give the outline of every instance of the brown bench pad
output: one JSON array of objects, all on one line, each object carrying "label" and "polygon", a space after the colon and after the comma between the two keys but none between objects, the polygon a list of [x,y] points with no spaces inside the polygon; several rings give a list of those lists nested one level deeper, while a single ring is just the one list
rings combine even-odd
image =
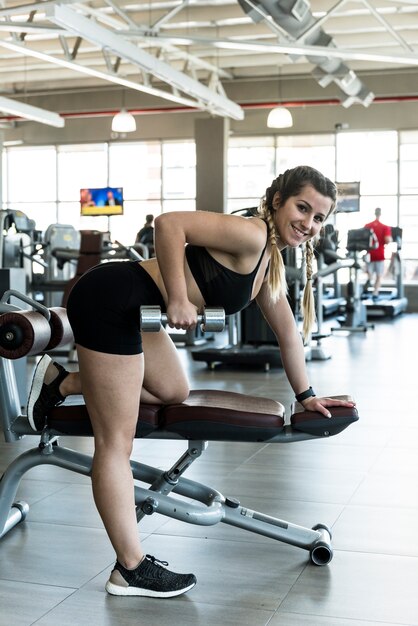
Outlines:
[{"label": "brown bench pad", "polygon": [[[359,417],[356,407],[327,407],[332,416],[328,418],[319,413],[305,410],[301,403],[296,403],[292,408],[291,424],[294,429],[319,437],[335,435],[339,433],[352,423],[358,421]],[[353,401],[350,396],[339,395],[341,396],[329,396],[330,398],[348,401]]]},{"label": "brown bench pad", "polygon": [[271,438],[284,428],[284,408],[281,403],[267,398],[247,395],[233,392],[212,390],[197,390],[192,392],[187,400],[183,404],[165,406],[162,411],[163,427],[165,431],[178,433],[188,439],[203,439],[223,441],[265,441]]},{"label": "brown bench pad", "polygon": [[[183,403],[165,406],[141,404],[136,432],[136,438],[143,438],[157,431],[165,431],[182,436],[187,439],[197,439],[243,441],[264,441],[272,437],[284,428],[284,407],[280,403],[270,399],[225,391],[211,390],[191,391],[189,398]],[[55,432],[62,434],[88,436],[93,434],[88,412],[80,395],[53,409],[48,417],[48,425]]]}]

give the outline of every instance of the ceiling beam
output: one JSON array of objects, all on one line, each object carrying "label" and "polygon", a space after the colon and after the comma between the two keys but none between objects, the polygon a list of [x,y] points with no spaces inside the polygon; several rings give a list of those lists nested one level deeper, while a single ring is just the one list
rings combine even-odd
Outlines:
[{"label": "ceiling beam", "polygon": [[[48,18],[54,23],[70,32],[98,45],[102,49],[106,49],[148,72],[154,77],[183,92],[196,99],[195,107],[208,110],[212,113],[238,120],[243,120],[244,112],[236,103],[183,73],[176,70],[166,63],[158,59],[125,39],[65,6],[59,5],[52,5],[46,12]],[[167,95],[165,99],[171,99]]]},{"label": "ceiling beam", "polygon": [[169,100],[188,107],[195,108],[201,108],[193,99],[174,93],[170,93],[154,87],[147,83],[138,83],[112,73],[107,73],[79,63],[47,54],[37,50],[33,50],[23,43],[6,41],[0,39],[0,48],[4,48],[23,55],[38,59],[46,63],[55,65],[108,82],[120,85],[124,87],[146,93],[149,95]]},{"label": "ceiling beam", "polygon": [[0,110],[6,113],[20,117],[24,119],[33,121],[55,127],[60,128],[64,127],[66,121],[59,114],[18,101],[0,96]]},{"label": "ceiling beam", "polygon": [[[0,17],[4,17],[10,15],[14,16],[17,15],[22,15],[29,14],[33,11],[40,11],[44,13],[46,8],[52,6],[56,3],[55,0],[47,0],[38,2],[20,5],[12,7],[4,8],[0,8]],[[78,0],[60,0],[61,4],[73,3],[78,2]]]}]

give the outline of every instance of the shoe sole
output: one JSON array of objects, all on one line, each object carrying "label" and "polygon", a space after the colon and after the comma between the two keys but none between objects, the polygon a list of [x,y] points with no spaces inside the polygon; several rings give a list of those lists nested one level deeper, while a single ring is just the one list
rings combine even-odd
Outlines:
[{"label": "shoe sole", "polygon": [[109,594],[119,596],[137,596],[159,598],[168,598],[178,596],[188,591],[194,587],[196,583],[193,583],[187,587],[179,590],[165,592],[161,592],[149,590],[143,588],[127,587],[123,587],[115,584],[108,581],[106,584],[105,589]]},{"label": "shoe sole", "polygon": [[31,427],[35,432],[39,432],[39,430],[36,426],[33,413],[35,404],[39,397],[41,392],[46,371],[52,360],[47,354],[42,357],[36,366],[28,399],[27,414],[28,421]]}]

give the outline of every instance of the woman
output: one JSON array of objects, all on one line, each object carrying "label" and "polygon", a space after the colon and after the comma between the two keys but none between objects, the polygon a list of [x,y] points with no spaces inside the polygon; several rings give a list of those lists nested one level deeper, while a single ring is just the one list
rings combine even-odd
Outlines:
[{"label": "woman", "polygon": [[139,306],[158,305],[168,314],[169,326],[179,329],[195,328],[198,314],[203,306],[222,306],[227,314],[236,313],[255,299],[277,338],[285,371],[297,398],[307,410],[318,411],[330,418],[328,407],[353,404],[316,396],[309,384],[302,341],[286,296],[285,270],[281,254],[283,248],[306,245],[307,280],[304,296],[304,335],[308,334],[314,318],[314,306],[311,282],[313,250],[310,242],[320,231],[336,204],[336,186],[318,171],[308,166],[300,166],[286,172],[273,181],[261,203],[258,215],[250,218],[233,215],[202,212],[175,212],[162,215],[155,219],[156,257],[147,261],[103,264],[88,271],[74,286],[68,301],[68,316],[74,332],[80,367],[79,373],[70,373],[44,356],[36,368],[28,405],[28,417],[35,431],[43,427],[47,411],[70,394],[83,393],[93,428],[95,443],[92,478],[95,502],[116,553],[116,565],[106,586],[108,593],[119,595],[150,595],[158,598],[179,595],[194,586],[196,579],[193,574],[176,574],[162,566],[167,564],[143,554],[138,535],[134,498],[133,480],[129,462],[140,402],[157,403],[179,403],[187,398],[190,390],[175,348],[166,330],[141,335],[139,328]]}]

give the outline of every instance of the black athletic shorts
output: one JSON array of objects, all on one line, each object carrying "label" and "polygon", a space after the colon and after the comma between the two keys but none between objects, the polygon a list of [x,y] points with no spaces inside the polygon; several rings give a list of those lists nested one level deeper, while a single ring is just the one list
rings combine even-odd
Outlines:
[{"label": "black athletic shorts", "polygon": [[142,353],[142,341],[140,329],[140,306],[145,305],[155,305],[161,307],[162,313],[166,310],[164,301],[160,291],[148,273],[135,261],[116,261],[98,265],[87,271],[75,284],[70,293],[67,304],[67,312],[76,343],[92,350],[112,354],[130,355]]}]

